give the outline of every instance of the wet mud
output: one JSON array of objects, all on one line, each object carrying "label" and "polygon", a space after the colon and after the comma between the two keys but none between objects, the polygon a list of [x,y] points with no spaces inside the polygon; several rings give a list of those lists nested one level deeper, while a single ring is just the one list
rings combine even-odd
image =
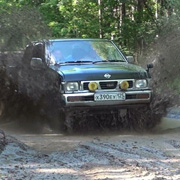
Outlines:
[{"label": "wet mud", "polygon": [[120,132],[112,133],[85,135],[76,135],[78,134],[67,135],[60,133],[47,132],[40,134],[30,133],[17,131],[13,126],[1,125],[6,132],[5,136],[8,142],[0,155],[0,171],[1,179],[29,179],[30,177],[33,179],[89,179],[113,179],[111,180],[120,179],[156,179],[177,180],[180,178],[179,171],[179,154],[180,150],[179,131],[167,130],[154,133],[144,133],[140,134],[129,132],[124,133]]},{"label": "wet mud", "polygon": [[[20,68],[18,72],[18,77],[9,78],[7,75],[7,71],[3,72],[4,82],[1,83],[5,86],[0,90],[1,97],[6,97],[1,100],[1,121],[15,121],[25,128],[30,129],[35,129],[41,131],[44,126],[48,126],[54,130],[58,130],[67,131],[68,133],[77,132],[86,133],[103,131],[132,130],[142,131],[150,130],[156,126],[160,121],[161,117],[163,117],[166,113],[166,109],[168,105],[168,99],[162,97],[158,94],[154,94],[153,99],[149,107],[137,108],[128,110],[126,116],[120,116],[119,113],[120,109],[102,109],[96,110],[88,109],[84,111],[69,112],[65,115],[60,101],[60,97],[59,92],[57,87],[59,87],[57,79],[57,75],[53,72],[28,70],[27,67],[22,67],[22,69]],[[64,115],[69,117],[65,121]],[[7,83],[6,79],[8,79],[9,83],[7,87]],[[40,77],[44,77],[43,79]]]}]

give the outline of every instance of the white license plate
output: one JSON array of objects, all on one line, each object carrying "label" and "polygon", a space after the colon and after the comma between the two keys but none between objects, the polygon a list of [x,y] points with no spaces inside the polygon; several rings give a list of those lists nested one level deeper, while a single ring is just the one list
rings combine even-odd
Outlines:
[{"label": "white license plate", "polygon": [[103,101],[118,100],[125,100],[125,93],[119,92],[117,93],[98,93],[94,95],[94,100],[97,101]]}]

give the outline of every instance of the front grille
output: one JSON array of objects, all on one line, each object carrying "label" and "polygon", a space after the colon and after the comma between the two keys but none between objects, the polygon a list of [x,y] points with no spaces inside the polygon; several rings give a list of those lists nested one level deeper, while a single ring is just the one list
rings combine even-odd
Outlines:
[{"label": "front grille", "polygon": [[128,81],[129,85],[129,88],[132,88],[133,86],[133,81]]},{"label": "front grille", "polygon": [[115,89],[117,86],[117,81],[111,81],[109,82],[100,82],[100,85],[101,89]]},{"label": "front grille", "polygon": [[[108,89],[116,89],[116,88],[118,85],[118,81],[102,81],[104,82],[99,82],[100,88],[101,89],[103,90]],[[88,86],[89,82],[84,82],[83,85],[83,90],[89,90]],[[128,81],[129,85],[129,88],[133,88],[133,81],[131,80]]]},{"label": "front grille", "polygon": [[83,84],[83,88],[84,90],[88,90],[89,89],[88,86],[89,82],[87,82]]}]

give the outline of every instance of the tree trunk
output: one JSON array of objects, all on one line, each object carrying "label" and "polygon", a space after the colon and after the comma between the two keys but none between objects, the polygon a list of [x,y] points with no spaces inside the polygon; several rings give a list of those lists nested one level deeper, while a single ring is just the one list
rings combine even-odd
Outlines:
[{"label": "tree trunk", "polygon": [[[125,3],[122,3],[122,22],[123,24],[126,14],[126,7]],[[127,47],[127,42],[125,38],[123,43],[125,47],[126,45]]]},{"label": "tree trunk", "polygon": [[142,22],[143,12],[143,8],[144,4],[143,0],[138,0],[137,9],[138,12],[137,23],[141,23]]},{"label": "tree trunk", "polygon": [[99,37],[102,38],[103,38],[102,25],[102,13],[101,0],[98,0],[99,12],[98,10],[99,20]]}]

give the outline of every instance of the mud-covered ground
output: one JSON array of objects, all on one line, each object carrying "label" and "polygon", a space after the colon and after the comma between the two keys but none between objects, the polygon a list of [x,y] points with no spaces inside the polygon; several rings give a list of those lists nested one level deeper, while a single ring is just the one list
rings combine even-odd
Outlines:
[{"label": "mud-covered ground", "polygon": [[[180,132],[178,128],[180,125],[180,120],[170,113],[169,118],[163,119],[162,123],[152,132],[147,134],[146,133],[140,134],[128,131],[126,132],[106,132],[98,134],[77,134],[67,135],[59,133],[55,133],[46,126],[43,131],[40,135],[31,131],[28,132],[22,127],[13,122],[0,125],[1,129],[5,130],[6,134],[4,139],[5,143],[4,149],[0,155],[0,179],[4,180],[7,179],[38,179],[36,180],[45,179],[84,179],[135,179],[139,180],[143,179],[164,179],[180,179]],[[3,137],[2,132],[0,132],[0,140]],[[11,136],[15,137],[16,139],[12,138]]]}]

